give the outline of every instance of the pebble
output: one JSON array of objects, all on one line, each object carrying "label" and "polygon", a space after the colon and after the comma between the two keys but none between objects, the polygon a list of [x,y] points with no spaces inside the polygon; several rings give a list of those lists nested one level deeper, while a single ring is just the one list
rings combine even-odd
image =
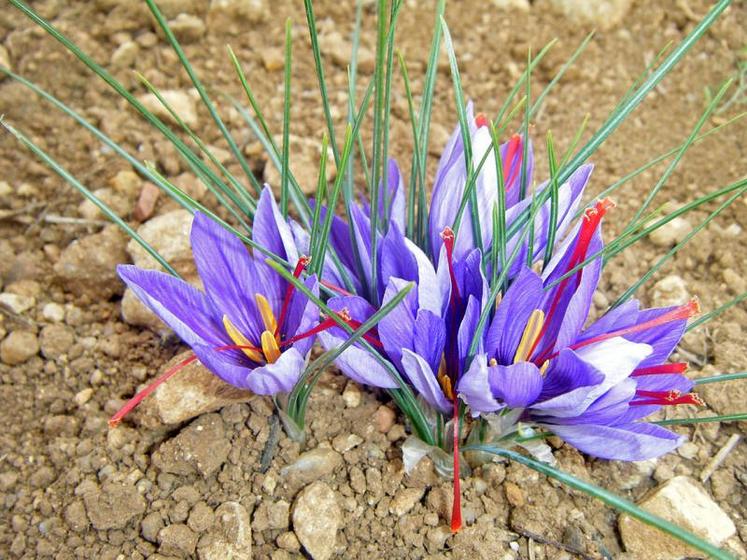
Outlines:
[{"label": "pebble", "polygon": [[395,411],[385,405],[381,405],[374,414],[374,424],[379,432],[386,433],[391,429],[395,422],[396,416]]},{"label": "pebble", "polygon": [[134,486],[111,483],[107,483],[100,489],[96,488],[91,491],[84,492],[83,498],[87,513],[93,527],[98,530],[121,529],[125,527],[131,519],[145,512],[146,504],[144,499]]},{"label": "pebble", "polygon": [[344,453],[352,449],[361,444],[365,440],[356,434],[340,434],[333,439],[332,444],[333,449],[340,453]]},{"label": "pebble", "polygon": [[132,67],[137,59],[139,52],[139,48],[138,44],[132,41],[126,41],[119,46],[111,55],[110,62],[113,67],[117,69],[124,69]]},{"label": "pebble", "polygon": [[319,447],[301,454],[294,463],[285,467],[281,470],[281,476],[287,479],[289,486],[297,488],[305,485],[309,483],[334,472],[343,462],[342,456],[337,452],[332,449]]},{"label": "pebble", "polygon": [[252,530],[249,515],[244,507],[237,502],[225,502],[218,507],[215,512],[215,523],[212,531],[202,538],[197,552],[199,560],[224,560],[228,558],[235,560],[252,560]]},{"label": "pebble", "polygon": [[88,402],[92,397],[94,392],[92,388],[87,388],[78,392],[74,397],[74,401],[78,406],[82,406]]},{"label": "pebble", "polygon": [[189,514],[187,524],[194,532],[201,533],[211,528],[215,519],[215,515],[212,508],[203,501],[200,501],[194,505]]},{"label": "pebble", "polygon": [[153,216],[156,204],[160,195],[160,188],[153,183],[149,182],[144,182],[140,193],[132,214],[133,219],[139,222],[144,222]]},{"label": "pebble", "polygon": [[402,488],[396,493],[389,505],[389,512],[397,516],[401,516],[411,511],[422,499],[425,491],[424,487],[419,488]]},{"label": "pebble", "polygon": [[210,28],[220,30],[221,33],[238,34],[246,31],[246,25],[260,23],[269,17],[270,13],[269,4],[263,0],[211,0],[206,22]]},{"label": "pebble", "polygon": [[19,315],[27,311],[35,306],[36,302],[34,297],[5,292],[0,294],[0,305],[11,311],[13,313]]},{"label": "pebble", "polygon": [[[736,532],[735,525],[729,517],[693,479],[685,476],[677,476],[661,485],[639,502],[640,508],[657,515],[701,537],[715,545],[719,546]],[[641,557],[672,560],[688,556],[700,556],[701,554],[684,543],[630,517],[624,514],[619,520],[619,529],[626,550]]]},{"label": "pebble", "polygon": [[[188,90],[180,90],[166,89],[159,91],[160,95],[176,114],[189,126],[193,128],[199,123],[198,118],[196,102],[199,98],[198,92],[194,89]],[[160,118],[171,122],[175,122],[168,110],[163,106],[156,96],[152,92],[138,97],[138,100],[150,111]]]},{"label": "pebble", "polygon": [[[11,69],[10,58],[8,50],[4,46],[0,45],[0,64],[6,68]],[[0,73],[0,81],[7,75]]]},{"label": "pebble", "polygon": [[[190,234],[193,217],[188,211],[181,209],[169,212],[150,219],[138,228],[137,233],[171,264],[180,274],[187,276],[196,274],[193,262],[190,241]],[[162,270],[160,265],[136,241],[132,240],[127,244],[127,251],[130,255],[134,264],[140,268]]]},{"label": "pebble", "polygon": [[336,538],[338,530],[342,523],[342,515],[334,492],[327,484],[321,481],[317,481],[305,488],[297,497],[293,509],[293,526],[294,532],[303,547],[314,560],[326,560],[332,556],[336,547]]},{"label": "pebble", "polygon": [[116,273],[115,268],[117,264],[127,261],[127,255],[125,251],[126,241],[125,235],[114,225],[109,225],[99,233],[86,236],[73,242],[61,252],[59,261],[54,265],[54,270],[61,280],[65,288],[76,295],[87,296],[93,301],[107,300],[112,296],[122,292],[124,288]]},{"label": "pebble", "polygon": [[277,71],[283,69],[284,65],[284,53],[282,49],[270,47],[263,49],[260,53],[261,60],[265,69],[271,72]]},{"label": "pebble", "polygon": [[685,304],[690,298],[685,280],[681,276],[675,275],[669,275],[658,281],[652,288],[652,299],[656,307],[664,307]]},{"label": "pebble", "polygon": [[187,525],[180,523],[175,523],[161,529],[158,534],[159,552],[168,555],[175,555],[181,557],[189,556],[193,554],[197,545],[197,536]]},{"label": "pebble", "polygon": [[49,360],[57,359],[68,353],[75,340],[75,334],[72,328],[63,324],[51,324],[45,326],[40,333],[40,346],[42,355]]},{"label": "pebble", "polygon": [[[115,213],[118,217],[126,217],[130,211],[130,201],[122,194],[115,191],[111,188],[105,187],[92,192]],[[78,205],[78,212],[81,217],[88,220],[104,220],[108,218],[102,212],[91,200],[86,199]]]},{"label": "pebble", "polygon": [[205,34],[206,28],[205,24],[202,19],[196,16],[184,13],[179,13],[174,20],[169,21],[169,26],[174,34],[180,42],[187,43],[195,42]]},{"label": "pebble", "polygon": [[155,543],[158,539],[158,534],[164,525],[162,517],[159,512],[151,512],[142,519],[141,524],[141,534],[145,540]]},{"label": "pebble", "polygon": [[[226,383],[213,374],[196,360],[180,370],[179,374],[173,377],[167,382],[160,385],[152,395],[142,403],[138,409],[138,419],[144,425],[151,428],[181,424],[198,416],[218,410],[232,404],[247,402],[254,396],[251,392],[239,389]],[[162,368],[159,375],[187,359],[193,354],[189,350],[177,355]]]},{"label": "pebble", "polygon": [[631,0],[599,0],[592,2],[585,0],[546,0],[544,1],[575,23],[591,25],[602,30],[608,30],[621,23],[631,7]]},{"label": "pebble", "polygon": [[681,217],[677,217],[660,227],[649,234],[649,238],[656,246],[669,248],[680,242],[689,234],[692,229],[690,222],[686,219]]},{"label": "pebble", "polygon": [[360,389],[356,383],[352,381],[348,381],[344,390],[343,389],[342,398],[347,408],[354,408],[358,407],[361,403],[362,395]]},{"label": "pebble", "polygon": [[276,543],[281,549],[286,550],[292,552],[300,552],[300,543],[298,539],[294,533],[290,531],[287,532],[283,533],[276,539]]},{"label": "pebble", "polygon": [[219,414],[212,413],[201,416],[184,429],[174,438],[163,443],[153,455],[153,464],[163,472],[184,475],[198,473],[206,478],[216,472],[227,459],[230,448],[230,444],[226,437],[223,422]]},{"label": "pebble", "polygon": [[58,323],[63,321],[65,317],[65,310],[63,306],[56,303],[52,302],[45,304],[42,310],[42,317],[46,320],[52,322]]},{"label": "pebble", "polygon": [[256,531],[287,529],[289,525],[290,504],[284,500],[280,500],[276,502],[265,499],[257,508],[254,514],[252,522],[252,529]]},{"label": "pebble", "polygon": [[722,271],[722,277],[726,285],[733,293],[740,294],[744,293],[747,286],[747,282],[744,277],[734,270],[730,268],[727,268]]},{"label": "pebble", "polygon": [[17,330],[11,332],[0,344],[0,360],[4,363],[10,365],[17,365],[26,361],[39,352],[39,342],[36,335],[31,331]]}]

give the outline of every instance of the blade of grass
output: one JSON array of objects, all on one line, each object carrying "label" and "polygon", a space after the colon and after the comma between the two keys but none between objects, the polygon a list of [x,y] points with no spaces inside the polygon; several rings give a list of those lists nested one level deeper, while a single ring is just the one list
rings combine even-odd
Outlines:
[{"label": "blade of grass", "polygon": [[701,385],[719,382],[747,379],[747,372],[737,372],[733,373],[729,373],[723,374],[700,378],[693,380],[695,385]]},{"label": "blade of grass", "polygon": [[490,285],[491,289],[495,287],[497,282],[499,269],[502,271],[506,269],[506,213],[505,190],[505,181],[501,159],[498,155],[500,152],[500,144],[494,122],[490,122],[489,127],[491,138],[493,153],[497,155],[494,159],[496,170],[497,183],[496,187],[497,191],[496,202],[493,214],[493,243],[492,247],[494,252],[492,281]]},{"label": "blade of grass", "polygon": [[[532,72],[526,73],[525,88],[525,98],[526,98],[524,119],[522,128],[523,132],[522,161],[521,161],[520,184],[519,182],[520,189],[519,200],[525,200],[528,188],[527,165],[528,152],[530,141],[529,137],[531,102],[531,78]],[[531,67],[531,47],[527,55],[527,68]],[[530,242],[533,241],[534,229],[530,234]],[[527,258],[531,259],[532,251],[530,250]]]},{"label": "blade of grass", "polygon": [[[449,60],[454,91],[454,96],[461,134],[464,155],[465,173],[468,182],[473,175],[471,127],[467,120],[466,107],[457,60],[449,28],[443,16],[441,20],[444,43]],[[469,203],[471,207],[470,215],[472,228],[473,241],[476,247],[483,253],[482,231],[480,221],[476,189],[465,189],[464,198],[469,197]],[[458,236],[461,223],[461,220],[456,220],[452,227],[455,236]]]},{"label": "blade of grass", "polygon": [[[559,201],[559,185],[557,181],[557,163],[552,134],[548,131],[547,138],[547,147],[549,164],[551,196],[550,215],[550,219],[548,225],[548,232],[546,248],[543,260],[543,269],[550,261],[552,257],[555,241]],[[529,266],[532,266],[530,261]]]},{"label": "blade of grass", "polygon": [[679,242],[669,251],[664,255],[644,274],[619,297],[610,307],[612,309],[616,308],[634,295],[636,291],[656,273],[661,267],[665,263],[673,256],[699,232],[728,207],[739,198],[747,191],[747,186],[734,194],[725,201],[704,220],[694,228]]},{"label": "blade of grass", "polygon": [[737,413],[739,414],[705,417],[701,417],[680,419],[671,419],[652,422],[652,423],[663,426],[678,425],[686,425],[717,422],[731,422],[747,420],[747,413]]},{"label": "blade of grass", "polygon": [[734,560],[729,554],[715,546],[672,523],[661,518],[639,507],[633,503],[607,490],[546,464],[527,457],[515,451],[490,445],[469,445],[464,450],[480,451],[507,458],[560,482],[589,496],[593,497],[614,508],[646,524],[650,525],[707,554],[713,558],[720,560]]},{"label": "blade of grass", "polygon": [[283,216],[287,219],[288,213],[288,190],[289,174],[290,152],[290,118],[291,84],[292,34],[292,27],[291,18],[286,19],[285,34],[284,100],[283,117],[283,149],[281,177],[281,192],[280,209]]},{"label": "blade of grass", "polygon": [[261,186],[252,171],[230,132],[221,119],[205,88],[190,63],[179,42],[171,30],[165,18],[153,0],[145,0],[147,5],[177,56],[195,88],[198,92],[205,106],[227,143],[231,151],[254,189],[257,196],[261,194]]},{"label": "blade of grass", "polygon": [[[318,254],[318,240],[321,239],[320,233],[321,223],[321,211],[322,207],[325,203],[327,181],[326,170],[328,138],[325,131],[322,140],[322,151],[320,161],[313,217],[310,231],[309,254],[312,255]],[[309,268],[320,277],[323,270],[323,263],[316,263],[313,258]]]},{"label": "blade of grass", "polygon": [[321,95],[325,120],[336,166],[337,169],[342,171],[339,166],[340,156],[338,149],[327,88],[319,43],[315,17],[312,0],[304,0],[305,9],[315,67],[315,71],[317,78]]},{"label": "blade of grass", "polygon": [[0,124],[10,133],[56,173],[89,200],[111,221],[118,226],[133,239],[168,272],[176,277],[180,277],[177,271],[145,240],[106,204],[79,181],[55,160],[24,134],[0,118]]},{"label": "blade of grass", "polygon": [[[362,0],[356,0],[355,21],[352,36],[351,59],[348,71],[349,94],[348,99],[348,123],[353,123],[355,118],[356,96],[356,89],[358,62],[358,54],[359,50],[361,29],[363,4]],[[353,200],[355,158],[351,158],[346,171],[346,179],[343,192],[346,204]]]},{"label": "blade of grass", "polygon": [[[417,175],[415,181],[420,182],[424,180],[421,174],[420,157],[420,150],[418,132],[418,125],[414,109],[414,103],[409,76],[404,58],[401,52],[397,50],[397,55],[401,73],[403,79],[405,90],[405,94],[407,101],[412,133],[413,147],[413,165],[411,173]],[[406,222],[406,233],[407,237],[417,242],[416,235],[416,215],[415,211],[416,205],[416,190],[411,176],[410,187],[408,191]]]}]

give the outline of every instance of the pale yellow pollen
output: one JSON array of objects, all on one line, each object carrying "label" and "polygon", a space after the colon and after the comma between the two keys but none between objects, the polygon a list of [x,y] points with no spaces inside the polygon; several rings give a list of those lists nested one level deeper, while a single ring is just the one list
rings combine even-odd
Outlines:
[{"label": "pale yellow pollen", "polygon": [[274,333],[266,329],[261,336],[261,340],[262,350],[268,363],[275,363],[281,355],[280,349]]},{"label": "pale yellow pollen", "polygon": [[446,369],[446,362],[444,356],[442,356],[437,376],[437,379],[445,395],[448,399],[453,400],[454,396],[451,380],[447,373]]},{"label": "pale yellow pollen", "polygon": [[535,309],[530,316],[516,351],[513,362],[514,364],[519,362],[526,361],[530,352],[533,348],[537,338],[541,332],[544,322],[545,316],[543,310]]},{"label": "pale yellow pollen", "polygon": [[494,367],[498,365],[496,358],[491,358],[488,363],[488,364],[490,367]]},{"label": "pale yellow pollen", "polygon": [[270,305],[267,299],[262,295],[256,292],[255,296],[255,300],[266,330],[271,332],[274,336],[277,330],[277,321]]},{"label": "pale yellow pollen", "polygon": [[227,334],[236,345],[241,347],[242,352],[250,359],[258,363],[264,362],[264,359],[261,353],[257,350],[253,349],[254,345],[252,345],[230,320],[227,315],[224,315],[222,321]]},{"label": "pale yellow pollen", "polygon": [[540,368],[540,374],[544,376],[549,366],[550,362],[549,360],[546,360],[542,365]]}]

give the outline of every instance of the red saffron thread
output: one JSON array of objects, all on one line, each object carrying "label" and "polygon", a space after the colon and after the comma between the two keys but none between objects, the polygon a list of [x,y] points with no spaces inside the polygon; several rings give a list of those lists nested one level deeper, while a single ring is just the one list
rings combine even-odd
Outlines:
[{"label": "red saffron thread", "polygon": [[452,533],[456,533],[461,529],[462,525],[461,495],[460,484],[460,470],[459,447],[459,402],[455,395],[453,402],[454,409],[453,426],[453,478],[454,482],[453,489],[453,504],[451,520],[451,529]]}]

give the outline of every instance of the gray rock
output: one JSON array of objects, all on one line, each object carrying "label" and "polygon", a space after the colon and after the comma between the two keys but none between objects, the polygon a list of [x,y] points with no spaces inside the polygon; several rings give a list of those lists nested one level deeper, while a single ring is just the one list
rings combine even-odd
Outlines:
[{"label": "gray rock", "polygon": [[[93,192],[99,199],[112,209],[115,214],[120,217],[125,217],[129,214],[131,205],[129,200],[123,195],[113,190],[112,188],[107,187],[98,189]],[[90,220],[103,220],[108,219],[92,201],[86,199],[78,205],[78,212],[82,218]]]},{"label": "gray rock", "polygon": [[[545,3],[568,18],[571,22],[590,25],[603,30],[611,29],[620,23],[628,12],[631,5],[631,0],[598,0],[591,2],[587,0],[545,0]],[[539,4],[534,7],[541,9],[544,4]]]},{"label": "gray rock", "polygon": [[27,311],[35,306],[36,302],[34,297],[5,292],[0,295],[0,305],[14,313],[19,315]]},{"label": "gray rock", "polygon": [[677,217],[650,233],[649,238],[651,242],[660,247],[664,247],[668,248],[673,246],[684,239],[692,229],[690,222],[686,219],[681,217]]},{"label": "gray rock", "polygon": [[[196,271],[193,262],[190,241],[190,235],[193,217],[188,211],[179,209],[157,216],[147,221],[138,228],[137,233],[171,264],[182,275],[193,275]],[[161,266],[135,241],[131,240],[127,246],[127,250],[131,257],[134,264],[140,268],[162,270]]]},{"label": "gray rock", "polygon": [[165,472],[183,475],[198,473],[207,478],[218,470],[226,460],[230,449],[230,444],[225,435],[223,422],[219,414],[207,414],[194,421],[174,438],[163,443],[153,457],[153,462],[156,467]]},{"label": "gray rock", "polygon": [[256,24],[266,20],[270,13],[270,3],[266,0],[211,0],[207,17],[207,23],[210,28],[217,29],[224,33],[235,34],[245,31],[247,24]]},{"label": "gray rock", "polygon": [[87,513],[93,527],[98,530],[121,529],[125,527],[131,519],[144,513],[146,506],[145,501],[134,486],[115,483],[107,483],[101,489],[97,488],[84,494],[83,498]]},{"label": "gray rock", "polygon": [[252,530],[249,515],[244,507],[236,502],[225,502],[215,510],[215,524],[211,532],[201,539],[198,554],[199,560],[224,560],[229,557],[233,560],[252,560]]},{"label": "gray rock", "polygon": [[114,225],[110,225],[99,233],[87,236],[75,241],[62,251],[59,261],[54,265],[54,270],[63,283],[67,290],[77,295],[87,296],[93,301],[107,300],[113,295],[120,293],[124,290],[124,286],[116,274],[115,268],[117,264],[127,262],[128,258],[125,251],[126,239],[123,233]]},{"label": "gray rock", "polygon": [[[171,108],[185,123],[191,127],[195,127],[198,123],[198,117],[196,105],[199,95],[195,89],[190,90],[160,90],[160,95]],[[152,92],[138,97],[138,100],[149,110],[159,117],[170,122],[175,122],[168,110],[163,106],[156,96]]]},{"label": "gray rock", "polygon": [[655,307],[663,307],[679,305],[686,303],[690,298],[685,280],[681,277],[677,275],[669,275],[658,281],[652,288],[652,296]]},{"label": "gray rock", "polygon": [[123,69],[132,67],[136,60],[140,50],[138,44],[132,41],[124,41],[112,54],[110,60],[112,66],[117,69]]},{"label": "gray rock", "polygon": [[169,22],[169,26],[179,41],[186,43],[190,43],[196,41],[205,34],[206,27],[201,18],[190,14],[180,13],[177,17]]},{"label": "gray rock", "polygon": [[26,361],[39,352],[39,343],[36,334],[29,331],[17,330],[11,332],[0,344],[0,360],[4,363],[10,365],[17,365]]},{"label": "gray rock", "polygon": [[289,485],[293,488],[298,488],[318,479],[333,472],[343,463],[343,459],[341,455],[332,449],[319,447],[301,454],[293,464],[289,465],[281,470],[281,475],[286,478]]},{"label": "gray rock", "polygon": [[[147,427],[156,428],[164,425],[169,426],[180,424],[200,415],[218,410],[231,404],[247,402],[255,395],[249,391],[241,390],[221,380],[196,361],[182,368],[179,373],[163,384],[141,404],[138,410],[139,421]],[[164,366],[159,375],[188,358],[192,352],[186,351],[176,356]]]},{"label": "gray rock", "polygon": [[190,528],[181,523],[174,523],[160,530],[158,534],[159,548],[159,552],[168,555],[175,555],[181,557],[186,557],[194,554],[198,537]]},{"label": "gray rock", "polygon": [[334,492],[325,482],[317,481],[304,489],[297,497],[293,509],[293,530],[303,547],[314,560],[325,560],[331,557],[335,550],[337,532],[342,523],[342,515]]},{"label": "gray rock", "polygon": [[422,499],[426,488],[402,488],[396,493],[389,506],[389,512],[397,516],[401,516],[404,515],[413,509]]},{"label": "gray rock", "polygon": [[157,542],[159,533],[164,526],[163,518],[159,512],[152,512],[144,517],[141,523],[141,533],[144,539],[153,543]]},{"label": "gray rock", "polygon": [[67,353],[75,341],[74,332],[72,328],[62,324],[52,324],[44,327],[41,332],[40,337],[40,344],[42,355],[48,359],[56,359]]},{"label": "gray rock", "polygon": [[[685,476],[677,476],[658,487],[642,499],[638,504],[642,509],[655,514],[693,533],[717,546],[719,546],[736,532],[735,525],[727,515],[695,481]],[[654,560],[675,560],[683,557],[694,556],[698,557],[702,554],[678,540],[665,534],[624,514],[619,520],[620,533],[626,550],[639,557]]]}]

